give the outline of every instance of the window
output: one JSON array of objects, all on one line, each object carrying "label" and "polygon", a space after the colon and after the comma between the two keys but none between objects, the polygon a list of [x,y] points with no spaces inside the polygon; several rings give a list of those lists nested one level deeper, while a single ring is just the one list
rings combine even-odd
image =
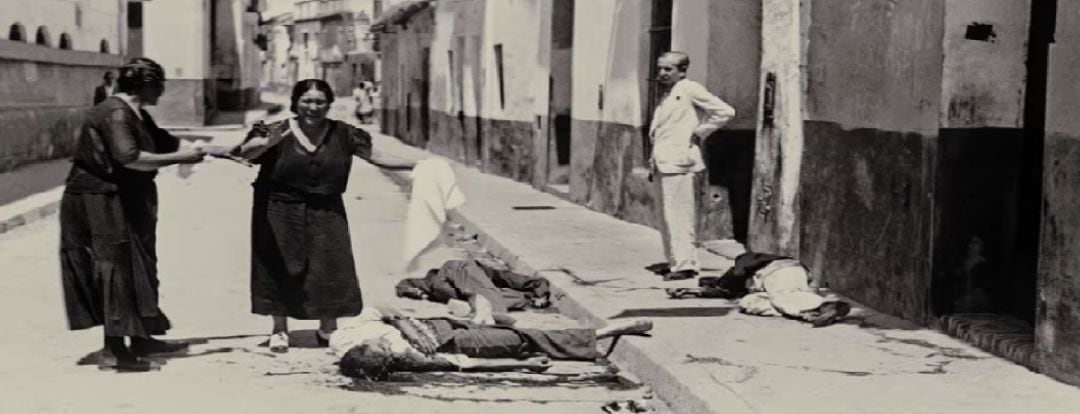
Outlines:
[{"label": "window", "polygon": [[142,28],[143,24],[143,8],[141,2],[127,2],[128,8],[128,27],[134,29],[138,29]]},{"label": "window", "polygon": [[11,25],[9,29],[8,39],[14,41],[21,41],[26,42],[25,28],[19,23],[14,23],[16,24]]},{"label": "window", "polygon": [[494,50],[496,62],[496,67],[499,91],[500,107],[505,110],[505,88],[504,71],[503,48],[503,44],[494,44]]},{"label": "window", "polygon": [[99,48],[99,52],[102,53],[110,53],[109,43],[106,39],[102,39],[100,42]]},{"label": "window", "polygon": [[39,45],[46,46],[51,46],[51,41],[47,28],[43,26],[39,26],[37,30],[35,43]]},{"label": "window", "polygon": [[72,48],[71,40],[70,36],[66,33],[62,33],[60,36],[58,47],[65,50],[71,50]]}]

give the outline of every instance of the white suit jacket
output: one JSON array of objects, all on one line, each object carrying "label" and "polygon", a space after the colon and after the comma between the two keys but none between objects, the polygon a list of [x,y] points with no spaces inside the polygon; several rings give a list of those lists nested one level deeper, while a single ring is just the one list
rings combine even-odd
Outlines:
[{"label": "white suit jacket", "polygon": [[700,149],[692,140],[693,135],[704,139],[727,122],[736,114],[731,106],[712,94],[702,85],[694,81],[684,79],[676,83],[668,95],[656,108],[650,127],[650,138],[653,145],[652,160],[655,167],[659,172],[667,174],[700,172],[705,169]]}]

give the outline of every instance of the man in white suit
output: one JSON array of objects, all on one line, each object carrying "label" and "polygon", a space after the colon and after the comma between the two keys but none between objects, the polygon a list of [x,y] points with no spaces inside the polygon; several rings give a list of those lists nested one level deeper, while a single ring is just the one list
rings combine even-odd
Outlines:
[{"label": "man in white suit", "polygon": [[701,84],[685,78],[690,61],[686,53],[673,51],[664,54],[657,60],[657,80],[663,89],[659,104],[656,108],[650,127],[650,137],[653,145],[650,163],[658,177],[662,216],[662,230],[667,266],[660,266],[650,269],[664,275],[664,280],[681,280],[696,277],[700,269],[696,251],[696,216],[695,175],[705,169],[700,148],[700,143],[734,116],[735,112],[731,106],[712,94]]}]

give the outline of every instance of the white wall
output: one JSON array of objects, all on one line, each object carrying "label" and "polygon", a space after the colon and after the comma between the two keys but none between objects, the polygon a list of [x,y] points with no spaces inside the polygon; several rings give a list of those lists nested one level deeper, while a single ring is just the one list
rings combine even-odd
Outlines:
[{"label": "white wall", "polygon": [[171,79],[204,79],[208,77],[210,69],[209,64],[209,21],[208,0],[188,0],[183,2],[173,1],[151,1],[143,3],[144,13],[144,52],[147,57],[156,61],[165,68],[167,77]]}]

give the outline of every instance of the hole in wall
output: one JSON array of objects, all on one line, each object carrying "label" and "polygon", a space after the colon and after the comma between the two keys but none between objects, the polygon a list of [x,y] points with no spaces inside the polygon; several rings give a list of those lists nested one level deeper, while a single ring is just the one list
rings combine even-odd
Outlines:
[{"label": "hole in wall", "polygon": [[966,27],[965,39],[990,42],[995,44],[997,36],[993,29],[993,25],[974,22]]}]

